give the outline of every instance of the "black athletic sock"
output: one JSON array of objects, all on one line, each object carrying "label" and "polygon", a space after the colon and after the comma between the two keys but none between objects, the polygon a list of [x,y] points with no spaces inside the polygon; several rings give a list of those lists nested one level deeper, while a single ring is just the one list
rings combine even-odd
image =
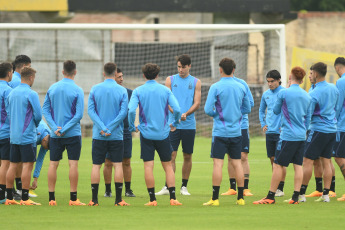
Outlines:
[{"label": "black athletic sock", "polygon": [[5,199],[6,185],[0,184],[0,200],[1,200]]},{"label": "black athletic sock", "polygon": [[230,183],[230,189],[232,189],[236,191],[236,179],[235,178],[231,178],[229,179]]},{"label": "black athletic sock", "polygon": [[111,184],[105,184],[107,194],[108,193],[112,192],[111,191]]},{"label": "black athletic sock", "polygon": [[266,198],[268,199],[275,200],[275,192],[269,191],[267,197]]},{"label": "black athletic sock", "polygon": [[27,201],[29,199],[28,195],[29,191],[28,189],[22,189],[22,199],[23,201]]},{"label": "black athletic sock", "polygon": [[238,199],[243,199],[243,193],[244,187],[238,187],[238,191],[237,195],[238,195],[237,199],[240,200]]},{"label": "black athletic sock", "polygon": [[53,201],[51,200],[55,201],[55,192],[49,192],[49,201]]},{"label": "black athletic sock", "polygon": [[119,183],[115,182],[115,186],[116,194],[115,203],[118,203],[122,201],[122,193],[123,183]]},{"label": "black athletic sock", "polygon": [[322,178],[316,177],[315,176],[316,187],[316,191],[321,192],[323,192],[323,188],[322,184],[323,178],[321,177]]},{"label": "black athletic sock", "polygon": [[176,200],[176,198],[175,187],[169,187],[168,190],[169,188],[170,199]]},{"label": "black athletic sock", "polygon": [[330,190],[331,189],[328,189],[324,188],[323,193],[323,195],[328,195]]},{"label": "black athletic sock", "polygon": [[248,189],[249,179],[244,179],[244,189]]},{"label": "black athletic sock", "polygon": [[22,183],[21,178],[15,178],[16,184],[16,189],[18,190],[22,190]]},{"label": "black athletic sock", "polygon": [[299,198],[299,196],[300,192],[296,191],[294,191],[292,198],[293,201],[298,202]]},{"label": "black athletic sock", "polygon": [[335,192],[335,176],[333,176],[332,179],[331,184],[330,191]]},{"label": "black athletic sock", "polygon": [[91,184],[92,194],[92,200],[94,203],[98,203],[98,196],[99,184]]},{"label": "black athletic sock", "polygon": [[72,201],[76,201],[77,199],[77,192],[70,192],[70,200]]},{"label": "black athletic sock", "polygon": [[155,193],[155,188],[154,187],[152,188],[147,188],[147,190],[149,194],[150,198],[150,202],[151,202],[156,200]]},{"label": "black athletic sock", "polygon": [[300,195],[305,195],[308,185],[304,185],[302,184],[300,191]]},{"label": "black athletic sock", "polygon": [[220,186],[213,186],[213,193],[212,200],[215,200],[219,199],[219,194]]},{"label": "black athletic sock", "polygon": [[284,181],[280,181],[278,188],[279,190],[283,191],[284,190],[284,186],[285,182]]},{"label": "black athletic sock", "polygon": [[12,200],[13,200],[13,188],[6,188],[7,194],[7,199]]},{"label": "black athletic sock", "polygon": [[125,190],[127,191],[131,190],[131,182],[129,181],[130,182],[125,182]]},{"label": "black athletic sock", "polygon": [[185,187],[187,187],[188,181],[188,179],[182,179],[182,184],[181,188],[182,187],[184,186]]}]

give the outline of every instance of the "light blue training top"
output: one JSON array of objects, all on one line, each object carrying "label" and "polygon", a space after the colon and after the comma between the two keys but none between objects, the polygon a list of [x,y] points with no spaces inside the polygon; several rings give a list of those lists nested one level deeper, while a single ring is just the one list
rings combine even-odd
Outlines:
[{"label": "light blue training top", "polygon": [[9,82],[9,86],[12,88],[14,88],[20,85],[21,83],[21,77],[20,73],[19,73],[15,71],[14,72],[12,76],[12,80]]},{"label": "light blue training top", "polygon": [[[254,100],[252,94],[248,85],[243,79],[238,78],[234,77],[235,80],[239,82],[244,86],[246,90],[246,94],[249,98],[250,104],[252,109],[254,106]],[[248,114],[244,114],[242,117],[241,122],[241,129],[248,129],[249,127],[249,121]]]},{"label": "light blue training top", "polygon": [[[38,178],[40,174],[44,159],[45,156],[48,150],[44,148],[41,146],[39,151],[35,165],[34,173],[33,174],[33,178]],[[40,146],[42,141],[46,136],[51,134],[51,131],[46,123],[45,123],[42,119],[37,128],[37,143],[36,141],[37,147],[39,144]]]},{"label": "light blue training top", "polygon": [[1,124],[0,125],[0,139],[5,139],[10,137],[10,124],[9,117],[6,110],[6,103],[8,96],[12,90],[7,81],[1,80],[0,81],[0,99],[1,107],[0,120]]},{"label": "light blue training top", "polygon": [[246,94],[246,90],[244,86],[232,77],[222,77],[219,81],[211,86],[209,91],[204,109],[206,114],[212,117],[214,122],[213,127],[212,136],[225,137],[237,137],[241,136],[241,119],[243,114],[247,114],[251,112],[251,107],[248,95]]},{"label": "light blue training top", "polygon": [[133,91],[131,99],[129,103],[128,122],[129,120],[129,131],[134,132],[135,128],[134,123],[136,114],[136,110],[139,104],[139,120],[140,124],[138,128],[144,138],[152,140],[162,140],[166,139],[169,135],[170,129],[168,119],[169,109],[169,105],[173,110],[174,121],[172,123],[173,127],[177,127],[179,122],[180,116],[181,114],[179,105],[175,97],[169,88],[158,83],[154,80],[148,80],[145,84],[137,88]]},{"label": "light blue training top", "polygon": [[339,96],[338,100],[336,117],[337,119],[337,131],[341,132],[345,132],[345,72],[341,77],[341,78],[337,80],[336,85],[337,88],[339,92]]}]

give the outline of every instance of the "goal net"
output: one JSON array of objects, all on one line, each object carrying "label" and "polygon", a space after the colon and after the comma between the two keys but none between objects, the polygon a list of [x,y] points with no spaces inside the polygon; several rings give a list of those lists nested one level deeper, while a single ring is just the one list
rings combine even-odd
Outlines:
[{"label": "goal net", "polygon": [[133,89],[144,83],[141,71],[141,67],[147,62],[157,63],[161,68],[158,81],[163,84],[167,76],[177,74],[177,67],[175,57],[182,54],[190,54],[192,61],[192,66],[190,74],[200,79],[202,83],[202,97],[200,109],[195,113],[197,122],[197,135],[211,136],[212,130],[212,119],[205,114],[203,109],[210,85],[220,79],[218,63],[224,57],[229,57],[235,60],[236,66],[235,76],[246,81],[249,85],[255,101],[255,105],[249,117],[251,135],[261,135],[258,113],[262,93],[265,89],[265,74],[272,69],[276,69],[280,71],[285,84],[285,42],[284,25],[196,25],[114,24],[0,24],[0,62],[8,61],[12,62],[17,55],[22,54],[28,55],[32,61],[32,67],[37,70],[36,79],[33,87],[39,94],[42,103],[48,89],[53,83],[62,79],[62,62],[69,59],[76,61],[77,67],[76,83],[83,88],[85,95],[85,107],[84,116],[81,122],[83,129],[84,135],[91,135],[92,122],[87,114],[87,102],[89,93],[92,86],[103,81],[103,66],[106,62],[114,61],[124,74],[124,86]]}]

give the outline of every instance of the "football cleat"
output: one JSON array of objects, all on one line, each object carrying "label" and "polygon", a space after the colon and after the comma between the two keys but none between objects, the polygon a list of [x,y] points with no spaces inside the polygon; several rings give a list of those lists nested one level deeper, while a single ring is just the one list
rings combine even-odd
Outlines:
[{"label": "football cleat", "polygon": [[156,200],[152,201],[151,203],[151,201],[143,205],[148,206],[157,206],[157,204]]},{"label": "football cleat", "polygon": [[169,195],[169,191],[167,187],[165,186],[161,189],[162,190],[154,194],[157,195]]},{"label": "football cleat", "polygon": [[205,206],[219,206],[219,199],[215,200],[212,200],[211,198],[211,200],[205,203],[202,204]]},{"label": "football cleat", "polygon": [[266,197],[262,199],[257,201],[254,201],[253,204],[275,204],[275,200],[269,199],[267,199]]},{"label": "football cleat", "polygon": [[131,205],[127,203],[123,200],[117,203],[116,202],[114,206],[129,206]]},{"label": "football cleat", "polygon": [[336,197],[336,193],[332,191],[329,191],[329,197],[331,198]]},{"label": "football cleat", "polygon": [[187,187],[183,186],[182,186],[180,190],[180,194],[185,195],[192,195],[188,192]]},{"label": "football cleat", "polygon": [[33,191],[35,190],[31,190],[30,188],[29,193],[29,197],[37,197],[38,195]]},{"label": "football cleat", "polygon": [[275,197],[281,197],[285,195],[283,191],[279,189],[277,189],[275,195]]},{"label": "football cleat", "polygon": [[323,193],[318,191],[315,191],[310,194],[308,195],[305,195],[305,197],[321,197]]},{"label": "football cleat", "polygon": [[337,201],[345,201],[345,193],[343,196],[337,199]]},{"label": "football cleat", "polygon": [[170,201],[170,205],[173,206],[180,206],[183,204],[178,201],[179,200],[174,199],[176,200],[172,199]]},{"label": "football cleat", "polygon": [[321,197],[314,201],[317,202],[330,202],[330,199],[328,195],[322,195]]},{"label": "football cleat", "polygon": [[88,205],[89,206],[99,206],[98,202],[94,202],[91,200]]},{"label": "football cleat", "polygon": [[11,200],[7,199],[5,203],[5,205],[19,205],[20,203],[14,200],[15,199]]},{"label": "football cleat", "polygon": [[57,202],[54,200],[50,200],[49,202],[49,206],[57,206]]},{"label": "football cleat", "polygon": [[78,199],[75,201],[70,200],[69,202],[69,206],[85,206],[86,204],[79,201],[81,200]]},{"label": "football cleat", "polygon": [[251,189],[244,189],[243,194],[245,196],[253,196],[253,195],[250,190]]},{"label": "football cleat", "polygon": [[238,205],[243,205],[241,206],[245,205],[245,203],[244,199],[240,198],[242,199],[237,200],[236,203]]},{"label": "football cleat", "polygon": [[112,197],[112,192],[111,191],[109,192],[105,192],[104,197]]},{"label": "football cleat", "polygon": [[230,189],[226,192],[221,194],[222,195],[237,195],[237,191],[233,189],[228,188]]},{"label": "football cleat", "polygon": [[132,190],[128,190],[125,192],[125,196],[128,197],[136,197],[133,192]]},{"label": "football cleat", "polygon": [[24,201],[22,200],[20,201],[20,205],[36,205],[40,206],[42,204],[38,203],[37,203],[29,199],[29,200]]}]

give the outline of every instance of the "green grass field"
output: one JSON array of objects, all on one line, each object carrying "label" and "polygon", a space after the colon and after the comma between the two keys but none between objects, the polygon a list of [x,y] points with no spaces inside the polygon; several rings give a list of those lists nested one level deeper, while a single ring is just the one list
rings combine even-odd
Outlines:
[{"label": "green grass field", "polygon": [[[295,228],[302,229],[341,229],[345,202],[337,202],[335,198],[331,198],[331,203],[315,203],[313,198],[307,198],[307,203],[296,205],[288,205],[282,201],[291,197],[293,190],[293,166],[289,167],[284,191],[286,196],[278,199],[276,205],[252,205],[253,201],[263,198],[267,194],[271,178],[271,167],[265,151],[265,140],[261,138],[251,138],[250,164],[251,170],[249,187],[254,194],[254,197],[245,197],[246,206],[235,206],[236,196],[220,196],[220,207],[206,207],[201,204],[208,201],[212,194],[212,161],[209,157],[211,140],[206,138],[196,138],[193,160],[193,167],[188,187],[191,196],[176,195],[178,199],[184,206],[174,207],[169,206],[169,196],[157,196],[158,207],[145,207],[144,205],[149,199],[144,180],[143,164],[140,158],[140,152],[139,139],[135,138],[133,142],[133,152],[132,165],[133,171],[132,188],[137,197],[124,199],[132,205],[128,207],[114,207],[114,198],[103,198],[104,190],[103,178],[101,179],[99,195],[100,206],[96,207],[81,206],[77,207],[68,207],[69,195],[68,163],[66,154],[59,167],[56,193],[57,207],[48,206],[47,172],[49,160],[49,155],[46,156],[36,192],[40,196],[32,200],[42,203],[42,206],[0,206],[0,229],[113,229],[215,229],[291,229]],[[79,165],[79,176],[78,197],[83,202],[88,203],[91,198],[90,174],[92,165],[91,154],[91,138],[84,138],[81,159]],[[164,184],[164,173],[159,161],[156,161],[155,174],[157,192]],[[345,183],[336,165],[336,190],[338,197],[345,193]],[[181,182],[182,155],[179,150],[177,160],[176,187],[178,192]],[[230,187],[225,163],[223,171],[223,180],[220,193],[225,191]],[[314,191],[315,187],[315,181],[312,177],[307,193]],[[114,196],[114,185],[112,185],[113,194]]]}]

